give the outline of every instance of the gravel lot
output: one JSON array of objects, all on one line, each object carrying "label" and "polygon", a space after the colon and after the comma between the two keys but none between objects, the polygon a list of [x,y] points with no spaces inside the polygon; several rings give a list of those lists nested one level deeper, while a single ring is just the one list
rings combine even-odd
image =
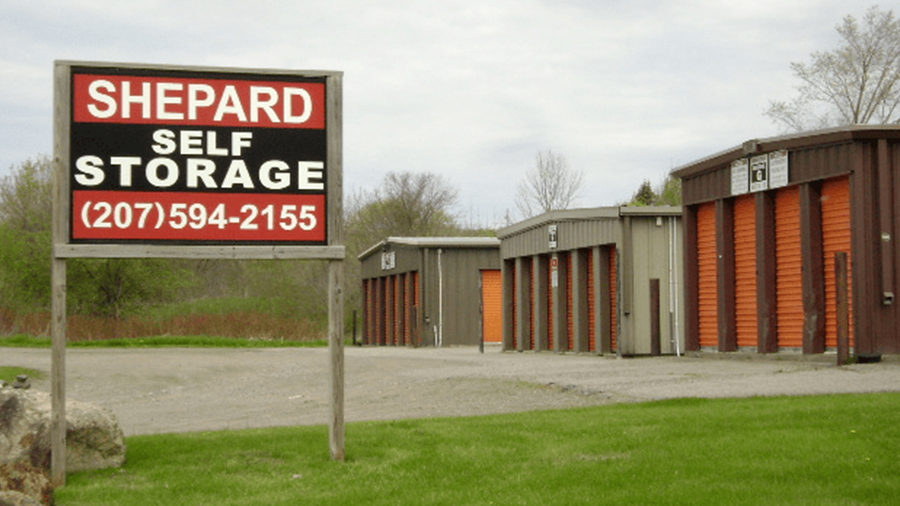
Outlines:
[{"label": "gravel lot", "polygon": [[[473,347],[440,349],[352,348],[345,349],[345,421],[476,415],[684,397],[727,397],[900,391],[900,364],[896,361],[835,367],[833,355],[808,360],[801,356],[741,356],[722,359],[713,354],[700,357],[613,358],[547,353],[503,353],[489,346],[482,355]],[[119,418],[126,435],[293,425],[325,424],[328,416],[328,349],[182,349],[98,350],[68,349],[67,354],[67,398],[108,406]],[[50,350],[0,348],[0,365],[12,365],[50,371]],[[35,382],[34,388],[49,391],[49,379]]]}]

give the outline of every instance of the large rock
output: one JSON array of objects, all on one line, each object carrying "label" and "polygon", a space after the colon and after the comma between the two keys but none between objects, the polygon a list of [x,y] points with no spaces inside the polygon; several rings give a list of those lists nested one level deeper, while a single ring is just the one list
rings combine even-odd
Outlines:
[{"label": "large rock", "polygon": [[[47,496],[43,491],[49,486],[50,456],[50,427],[51,399],[49,393],[5,387],[0,389],[0,490],[20,491],[48,505]],[[66,404],[66,468],[68,472],[90,470],[121,466],[125,460],[124,434],[114,414],[106,409],[95,405],[69,400]],[[41,476],[46,481],[47,487],[42,484]]]},{"label": "large rock", "polygon": [[0,506],[42,506],[42,503],[31,497],[22,493],[8,490],[2,490],[0,493]]},{"label": "large rock", "polygon": [[49,505],[53,504],[53,488],[46,471],[32,466],[26,462],[0,464],[0,506],[29,506],[37,504]]}]

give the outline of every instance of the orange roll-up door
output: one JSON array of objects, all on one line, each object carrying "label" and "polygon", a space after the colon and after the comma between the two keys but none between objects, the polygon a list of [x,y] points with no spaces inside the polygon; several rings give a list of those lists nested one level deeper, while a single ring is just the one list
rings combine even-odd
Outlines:
[{"label": "orange roll-up door", "polygon": [[404,298],[403,302],[404,308],[403,314],[404,316],[403,339],[403,345],[410,345],[410,339],[412,319],[412,296],[409,283],[412,275],[411,273],[406,273],[403,278],[404,287]]},{"label": "orange roll-up door", "polygon": [[393,333],[394,331],[393,340],[393,344],[398,345],[402,344],[402,337],[400,333],[401,329],[400,322],[401,324],[400,317],[401,316],[400,309],[401,301],[399,297],[400,291],[400,275],[392,276],[393,284],[393,314],[394,320]]},{"label": "orange roll-up door", "polygon": [[699,304],[699,339],[701,347],[718,347],[718,282],[715,201],[697,206],[697,237]]},{"label": "orange roll-up door", "polygon": [[778,189],[775,197],[776,217],[776,271],[777,311],[778,329],[777,333],[779,347],[802,347],[802,340],[804,321],[801,244],[799,196],[799,186]]},{"label": "orange roll-up door", "polygon": [[385,288],[385,298],[384,302],[385,310],[385,345],[394,345],[394,335],[396,329],[395,324],[395,295],[394,288],[395,288],[393,276],[387,276],[384,278]]},{"label": "orange roll-up door", "polygon": [[595,337],[596,331],[595,297],[594,266],[593,257],[594,253],[593,249],[587,249],[587,286],[589,333],[589,351],[596,351],[596,341]]},{"label": "orange roll-up door", "polygon": [[757,286],[756,263],[756,211],[754,195],[744,195],[734,200],[734,244],[735,266],[735,318],[737,343],[738,347],[754,347],[758,345]]},{"label": "orange roll-up door", "polygon": [[617,348],[617,316],[618,318],[617,310],[618,306],[617,293],[617,251],[614,245],[609,248],[609,261],[610,305],[610,316],[611,348],[614,352]]},{"label": "orange roll-up door", "polygon": [[363,342],[367,344],[371,343],[372,329],[372,324],[374,317],[372,310],[372,293],[370,280],[364,278],[363,283],[363,288],[365,313],[363,337]]},{"label": "orange roll-up door", "polygon": [[850,346],[854,346],[852,282],[851,241],[850,208],[849,176],[824,181],[821,190],[821,207],[822,221],[826,308],[826,347],[837,347],[836,307],[834,259],[835,253],[840,251],[848,253],[848,289],[850,312]]},{"label": "orange roll-up door", "polygon": [[482,306],[483,310],[482,319],[484,342],[498,343],[502,341],[502,279],[500,270],[481,270],[482,282]]}]

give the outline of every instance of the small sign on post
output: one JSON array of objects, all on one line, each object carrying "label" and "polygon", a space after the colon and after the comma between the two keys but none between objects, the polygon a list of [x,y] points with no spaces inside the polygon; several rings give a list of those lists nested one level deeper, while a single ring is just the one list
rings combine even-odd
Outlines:
[{"label": "small sign on post", "polygon": [[762,155],[758,156],[755,156],[750,159],[750,182],[749,184],[751,192],[756,192],[768,189],[768,159],[767,155]]}]

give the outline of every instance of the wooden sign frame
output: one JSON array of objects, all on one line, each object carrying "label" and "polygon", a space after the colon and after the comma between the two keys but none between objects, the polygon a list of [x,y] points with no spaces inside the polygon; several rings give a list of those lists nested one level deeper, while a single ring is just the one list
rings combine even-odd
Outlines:
[{"label": "wooden sign frame", "polygon": [[[51,422],[51,479],[55,486],[65,485],[65,429],[66,258],[176,258],[199,259],[317,259],[329,261],[328,279],[330,386],[329,442],[332,460],[344,460],[343,285],[345,249],[343,242],[342,189],[342,72],[171,66],[122,63],[58,61],[54,63],[54,157],[52,281]],[[295,214],[279,228],[270,217],[268,230],[274,232],[235,240],[227,234],[239,234],[235,208],[229,221],[223,211],[209,240],[186,240],[172,231],[168,236],[129,238],[123,232],[126,223],[99,239],[73,237],[73,167],[80,162],[82,182],[99,173],[100,157],[72,160],[72,140],[75,118],[84,104],[76,103],[75,96],[84,97],[87,89],[93,91],[93,109],[101,119],[80,117],[83,125],[106,121],[100,130],[105,135],[115,135],[120,123],[133,134],[137,120],[119,110],[120,122],[112,118],[115,107],[111,93],[119,83],[132,78],[145,91],[156,85],[160,91],[135,97],[146,123],[162,132],[154,148],[159,152],[182,128],[183,152],[197,149],[198,130],[204,127],[220,131],[240,131],[235,151],[248,146],[245,132],[269,122],[306,119],[308,115],[289,109],[288,84],[282,97],[277,97],[278,84],[292,83],[294,94],[309,96],[302,84],[310,81],[325,92],[320,98],[325,109],[316,128],[324,131],[324,144],[315,153],[325,152],[324,159],[312,164],[321,172],[309,174],[308,165],[290,169],[285,161],[273,162],[267,170],[269,188],[285,189],[293,195],[276,197],[301,201],[313,192],[317,203],[324,201],[326,208],[317,218],[324,217],[324,232],[314,237],[301,235]],[[227,91],[229,100],[221,109],[248,123],[237,126],[190,122],[197,114],[198,106],[187,112],[189,97],[209,106],[210,96],[218,90],[224,102]],[[235,200],[232,188],[228,196],[216,192],[223,184],[214,182],[208,173],[197,173],[207,182],[206,197]],[[250,118],[235,106],[247,100],[248,93],[258,107]],[[76,80],[86,74],[109,77],[92,88],[82,88],[84,79]],[[134,212],[125,202],[130,187],[106,194],[123,198],[122,210]],[[291,186],[273,182],[272,169],[285,181],[294,176]],[[265,203],[273,193],[249,196],[242,197]],[[293,224],[300,238],[295,241],[283,232]],[[245,186],[253,186],[245,166],[242,173]],[[158,204],[160,226],[164,223],[162,205]],[[289,203],[281,208],[281,213],[297,208]],[[130,108],[133,104],[128,103],[122,86],[122,103]],[[303,177],[312,183],[304,186],[295,182]],[[120,187],[132,181],[120,175]],[[193,95],[184,92],[192,86],[199,90]],[[185,191],[183,200],[198,196]],[[275,129],[260,129],[262,137]],[[80,137],[77,148],[84,148],[85,140]],[[84,213],[94,212],[86,203],[83,208]],[[293,131],[281,130],[280,135],[293,135]],[[145,234],[133,227],[129,233]],[[300,172],[290,177],[289,170]],[[256,177],[262,178],[262,167]]]}]

